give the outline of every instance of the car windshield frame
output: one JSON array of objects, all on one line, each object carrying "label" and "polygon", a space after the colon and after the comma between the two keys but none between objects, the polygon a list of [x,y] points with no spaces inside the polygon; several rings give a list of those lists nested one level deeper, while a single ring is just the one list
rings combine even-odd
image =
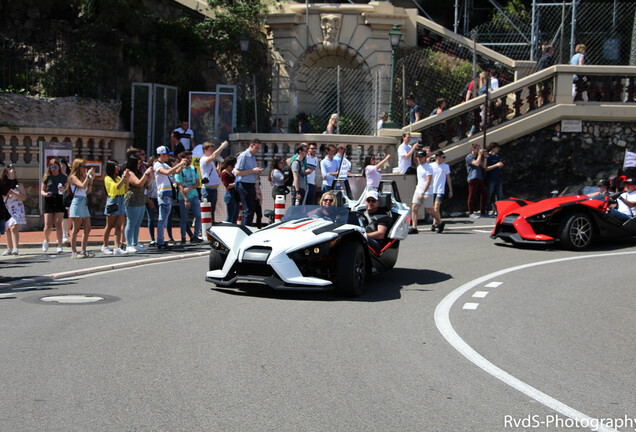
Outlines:
[{"label": "car windshield frame", "polygon": [[583,185],[571,185],[573,186],[568,186],[558,195],[559,197],[574,196],[578,196],[589,195],[597,192],[597,188],[595,186]]},{"label": "car windshield frame", "polygon": [[281,221],[284,222],[308,218],[309,219],[324,219],[334,223],[338,226],[346,224],[349,216],[349,209],[345,207],[310,205],[299,205],[297,206],[290,206],[287,210]]}]

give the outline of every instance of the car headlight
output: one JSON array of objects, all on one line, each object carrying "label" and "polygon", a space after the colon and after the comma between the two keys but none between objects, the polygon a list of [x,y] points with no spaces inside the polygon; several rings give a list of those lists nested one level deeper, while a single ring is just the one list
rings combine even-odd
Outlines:
[{"label": "car headlight", "polygon": [[340,237],[330,241],[308,246],[290,253],[287,255],[293,260],[321,259],[328,256],[330,249],[340,241]]},{"label": "car headlight", "polygon": [[560,208],[556,208],[548,211],[537,214],[532,216],[526,219],[530,222],[543,222],[547,220],[553,216],[553,215],[561,210]]},{"label": "car headlight", "polygon": [[207,232],[208,239],[210,240],[211,248],[214,250],[218,251],[220,253],[225,255],[229,253],[230,248],[226,245],[219,239],[211,233]]}]

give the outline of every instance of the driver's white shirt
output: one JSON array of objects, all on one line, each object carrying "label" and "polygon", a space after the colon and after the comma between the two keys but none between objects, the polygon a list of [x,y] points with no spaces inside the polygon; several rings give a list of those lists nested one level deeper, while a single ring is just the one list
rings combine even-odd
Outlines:
[{"label": "driver's white shirt", "polygon": [[[635,216],[634,213],[634,208],[629,207],[619,199],[618,202],[618,206],[617,210],[631,218]],[[629,193],[625,192],[620,196],[628,201],[632,202],[636,202],[636,191]]]}]

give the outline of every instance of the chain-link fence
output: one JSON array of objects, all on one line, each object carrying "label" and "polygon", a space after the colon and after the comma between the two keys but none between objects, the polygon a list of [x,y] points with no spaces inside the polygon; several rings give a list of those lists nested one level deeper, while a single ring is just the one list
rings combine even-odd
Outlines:
[{"label": "chain-link fence", "polygon": [[[334,113],[339,115],[338,130],[339,134],[362,135],[373,133],[373,121],[375,116],[373,100],[375,83],[372,75],[364,67],[350,68],[338,66],[334,67],[311,67],[303,68],[294,87],[302,89],[300,104],[303,112],[309,116],[314,134],[325,131],[330,117]],[[296,132],[297,123],[293,120],[290,124],[290,132]],[[272,99],[276,101],[276,89]],[[275,106],[272,112],[276,112]]]},{"label": "chain-link fence", "polygon": [[473,46],[464,45],[446,38],[418,24],[418,48],[400,50],[397,54],[393,102],[393,120],[402,125],[409,124],[408,111],[404,99],[412,94],[420,109],[421,118],[425,118],[437,108],[439,98],[446,101],[446,108],[459,104],[464,100],[469,82],[483,70],[487,70],[498,79],[500,87],[515,80],[513,70],[478,53]]},{"label": "chain-link fence", "polygon": [[479,43],[515,60],[537,60],[542,56],[541,47],[543,43],[553,44],[556,59],[558,63],[568,63],[577,44],[585,44],[587,49],[585,57],[585,64],[608,65],[625,65],[636,64],[636,2],[614,1],[599,2],[583,0],[568,1],[548,0],[537,4],[535,8],[513,14],[503,9],[496,12],[490,21],[474,28],[473,33]]}]

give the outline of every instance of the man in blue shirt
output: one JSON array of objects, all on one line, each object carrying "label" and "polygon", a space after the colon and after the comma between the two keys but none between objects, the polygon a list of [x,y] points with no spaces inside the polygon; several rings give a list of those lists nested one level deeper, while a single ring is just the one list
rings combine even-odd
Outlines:
[{"label": "man in blue shirt", "polygon": [[326,149],[327,156],[321,161],[321,172],[323,180],[322,187],[322,193],[332,190],[335,177],[338,173],[339,163],[334,162],[334,156],[336,152],[336,148],[334,144],[328,144]]},{"label": "man in blue shirt", "polygon": [[503,163],[499,154],[500,146],[497,142],[494,142],[489,145],[489,152],[487,156],[487,165],[485,170],[486,182],[487,185],[489,198],[487,211],[490,212],[491,208],[491,202],[494,195],[496,195],[498,201],[503,199],[502,180],[500,169],[503,167]]},{"label": "man in blue shirt", "polygon": [[260,152],[261,146],[261,141],[255,138],[247,149],[238,156],[237,163],[235,167],[236,173],[236,188],[239,194],[243,208],[242,225],[252,226],[256,203],[256,185],[258,178],[262,173],[262,169],[257,165],[256,154]]}]

